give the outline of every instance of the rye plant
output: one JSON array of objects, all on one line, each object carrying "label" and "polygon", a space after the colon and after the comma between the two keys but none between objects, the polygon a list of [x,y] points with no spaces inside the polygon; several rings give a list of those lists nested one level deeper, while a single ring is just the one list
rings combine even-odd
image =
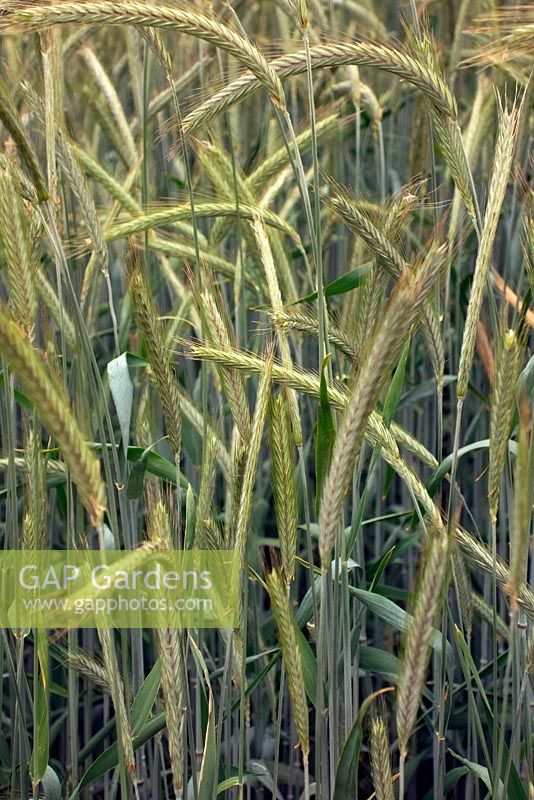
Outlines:
[{"label": "rye plant", "polygon": [[534,322],[533,71],[534,16],[528,4],[474,0],[399,3],[368,0],[277,0],[212,2],[172,0],[0,0],[0,541],[3,550],[236,550],[239,559],[237,623],[234,629],[176,628],[170,616],[156,629],[3,628],[0,640],[1,691],[0,795],[5,798],[182,800],[299,798],[303,800],[493,798],[525,800],[534,796],[534,556],[532,530],[534,364],[531,351]]}]

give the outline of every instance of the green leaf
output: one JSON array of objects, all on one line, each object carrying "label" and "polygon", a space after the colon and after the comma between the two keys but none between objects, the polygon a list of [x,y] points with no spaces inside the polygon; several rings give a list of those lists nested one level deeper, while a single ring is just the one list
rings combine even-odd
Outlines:
[{"label": "green leaf", "polygon": [[35,785],[42,780],[48,767],[49,755],[49,721],[48,702],[49,680],[49,665],[48,638],[45,630],[35,629],[36,665],[38,674],[34,689],[34,745],[32,753],[30,769],[32,781]]},{"label": "green leaf", "polygon": [[[483,782],[487,789],[491,792],[492,788],[491,781],[488,769],[476,763],[462,757],[449,748],[449,753],[469,770],[473,774],[480,780]],[[499,798],[504,798],[502,781],[500,782],[499,791]]]},{"label": "green leaf", "polygon": [[[229,773],[229,777],[221,781],[217,786],[216,790],[217,796],[230,789],[242,785],[239,776],[238,768],[234,766],[230,766],[226,771]],[[266,771],[263,772],[244,769],[243,772],[244,781],[246,784],[246,779],[250,777],[261,777],[265,775]],[[222,771],[222,764],[221,769]]]},{"label": "green leaf", "polygon": [[[459,780],[469,772],[469,770],[466,766],[462,766],[453,769],[446,773],[443,780],[443,792],[445,796],[451,791]],[[432,788],[424,796],[423,800],[434,800],[434,793]]]},{"label": "green leaf", "polygon": [[196,506],[194,493],[190,484],[188,484],[186,492],[186,508],[185,531],[184,541],[185,549],[192,549],[194,545],[196,522]]},{"label": "green leaf", "polygon": [[301,629],[295,624],[296,635],[297,639],[297,645],[300,653],[304,684],[307,697],[314,707],[316,706],[317,690],[317,665],[315,656],[310,646]]},{"label": "green leaf", "polygon": [[517,387],[517,395],[520,402],[528,401],[532,404],[534,401],[534,355],[529,360],[519,376]]},{"label": "green leaf", "polygon": [[383,694],[384,689],[367,697],[362,703],[352,727],[345,741],[336,769],[333,800],[346,800],[356,796],[356,772],[362,740],[362,723],[370,707],[379,695]]},{"label": "green leaf", "polygon": [[199,800],[212,800],[214,787],[216,785],[218,768],[217,747],[215,725],[215,717],[213,693],[209,688],[208,713],[208,719],[204,743],[204,749],[199,779],[198,796]]},{"label": "green leaf", "polygon": [[[418,384],[403,396],[399,404],[399,410],[407,407],[436,394],[436,381],[434,377]],[[443,381],[443,385],[446,386],[457,380],[457,376],[453,375],[445,375]]]},{"label": "green leaf", "polygon": [[[491,735],[499,738],[500,734],[498,725],[494,725],[494,719],[491,706],[487,697],[481,678],[480,670],[476,666],[468,646],[462,632],[456,627],[457,641],[461,655],[476,685],[480,695],[488,729]],[[507,796],[508,800],[528,800],[527,795],[522,783],[516,767],[514,763],[510,761],[510,755],[508,747],[503,738],[501,745],[502,747],[501,777],[506,776],[507,764],[509,764],[509,768],[507,788]]]},{"label": "green leaf", "polygon": [[[359,286],[372,269],[373,261],[369,261],[328,284],[324,288],[324,293],[325,297],[330,297],[342,294],[350,291]],[[293,302],[291,305],[300,304],[306,302],[311,302],[317,299],[317,292],[314,292]]]},{"label": "green leaf", "polygon": [[150,672],[144,680],[131,706],[131,713],[132,733],[134,737],[139,734],[149,717],[158,693],[161,679],[161,666],[158,658]]},{"label": "green leaf", "polygon": [[[118,745],[116,741],[100,755],[91,765],[85,773],[70,798],[70,800],[75,800],[83,788],[99,778],[118,765]],[[134,751],[143,745],[159,732],[164,729],[166,724],[165,713],[163,712],[149,719],[137,736],[133,736],[133,745]]]},{"label": "green leaf", "polygon": [[[160,683],[161,675],[161,668],[158,660],[143,682],[131,706],[131,713],[133,744],[134,750],[138,749],[157,733],[165,727],[166,721],[164,712],[147,721],[156,698]],[[116,741],[100,755],[87,770],[71,796],[70,800],[74,800],[78,795],[80,790],[118,765],[118,746]]]},{"label": "green leaf", "polygon": [[406,367],[409,353],[411,340],[408,338],[404,346],[397,366],[393,377],[389,386],[382,413],[384,424],[389,428],[392,422],[400,401],[402,387],[404,383]]},{"label": "green leaf", "polygon": [[143,489],[144,479],[146,471],[146,457],[142,457],[136,462],[135,462],[129,475],[126,486],[126,495],[129,500],[137,499],[141,496]]},{"label": "green leaf", "polygon": [[219,783],[216,790],[217,795],[221,794],[230,789],[239,786],[241,782],[238,776],[233,776]]},{"label": "green leaf", "polygon": [[82,765],[91,754],[110,733],[113,729],[116,723],[115,716],[111,716],[108,720],[88,741],[80,750],[78,754],[78,764]]},{"label": "green leaf", "polygon": [[359,653],[359,665],[361,669],[388,676],[394,677],[398,674],[400,666],[400,659],[388,652],[371,646],[360,646],[358,651]]},{"label": "green leaf", "polygon": [[[413,618],[412,615],[402,609],[395,603],[383,595],[354,587],[349,587],[349,592],[356,596],[374,613],[397,630],[405,633],[408,631]],[[438,652],[442,651],[442,633],[434,629],[431,643],[433,648]],[[452,669],[452,648],[447,641],[446,654],[449,672]]]},{"label": "green leaf", "polygon": [[[176,468],[175,464],[157,453],[150,451],[146,456],[146,471],[176,486]],[[127,451],[127,459],[132,462],[136,462],[146,454],[146,448],[130,446]],[[180,486],[185,490],[189,484],[183,475],[180,473]]]},{"label": "green leaf", "polygon": [[208,710],[204,741],[204,749],[199,779],[198,800],[212,800],[214,789],[217,783],[219,763],[217,753],[214,701],[208,669],[203,656],[193,637],[190,634],[189,639],[190,646],[199,671],[203,675],[208,695]]},{"label": "green leaf", "polygon": [[[34,403],[23,393],[17,389],[14,389],[13,394],[15,399],[19,405],[29,411],[33,411],[34,407]],[[4,373],[0,371],[0,388],[4,387],[5,383],[4,378]]]},{"label": "green leaf", "polygon": [[335,432],[331,410],[328,395],[328,389],[326,375],[326,368],[330,355],[327,355],[323,361],[321,371],[319,401],[317,421],[316,460],[316,512],[319,516],[319,511],[323,485],[328,472],[335,440]]},{"label": "green leaf", "polygon": [[[435,496],[444,478],[451,471],[454,454],[452,453],[444,459],[426,483],[426,487],[431,497]],[[458,461],[464,456],[480,450],[488,449],[490,444],[490,439],[483,439],[464,446],[457,451]],[[517,450],[517,443],[511,440],[508,443],[510,453],[515,454]]]},{"label": "green leaf", "polygon": [[378,584],[383,573],[385,569],[392,557],[395,551],[395,546],[393,546],[383,555],[376,567],[369,590],[373,592]]}]

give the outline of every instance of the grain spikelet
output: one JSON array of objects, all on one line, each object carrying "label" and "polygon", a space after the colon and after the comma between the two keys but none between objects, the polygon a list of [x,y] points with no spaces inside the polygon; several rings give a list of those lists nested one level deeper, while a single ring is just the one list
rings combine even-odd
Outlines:
[{"label": "grain spikelet", "polygon": [[[387,432],[379,414],[372,410],[365,436],[373,445],[379,443],[389,457],[391,441],[395,449],[395,457],[398,457],[397,442],[423,462],[434,469],[438,466],[436,460],[426,448],[405,430],[396,423],[391,423],[391,432]],[[223,364],[236,369],[240,369],[252,374],[262,374],[265,369],[265,360],[256,355],[242,350],[217,348],[203,344],[189,344],[189,356]],[[295,367],[288,369],[283,365],[275,361],[272,366],[273,379],[277,382],[318,398],[320,386],[319,376],[315,373]],[[329,387],[329,400],[332,407],[342,410],[346,408],[348,397],[346,387],[335,381]],[[198,430],[202,428],[195,414],[195,424]]]},{"label": "grain spikelet", "polygon": [[285,579],[289,585],[293,579],[294,574],[297,540],[297,499],[295,479],[295,468],[291,451],[291,444],[292,440],[289,413],[284,395],[278,395],[270,403],[270,445],[272,478],[278,534],[280,542],[282,561],[282,567]]},{"label": "grain spikelet", "polygon": [[[185,204],[143,214],[131,220],[120,222],[108,227],[105,232],[106,240],[112,241],[155,228],[179,221],[191,219],[191,208],[189,202]],[[268,224],[283,232],[294,242],[301,246],[300,236],[294,228],[279,215],[264,207],[256,206],[252,207],[245,203],[239,206],[240,218],[251,219],[258,215]],[[236,202],[218,201],[216,202],[200,202],[195,205],[195,214],[197,218],[224,216],[234,217],[236,213]]]},{"label": "grain spikelet", "polygon": [[473,595],[470,578],[467,569],[464,556],[457,546],[452,549],[452,560],[453,574],[456,587],[466,641],[469,642],[471,638],[473,613]]},{"label": "grain spikelet", "polygon": [[[471,115],[467,127],[462,135],[466,157],[472,171],[476,165],[483,141],[488,132],[490,121],[493,117],[493,110],[495,99],[490,80],[483,74],[479,74],[477,81],[477,91],[472,106]],[[453,241],[459,226],[462,195],[456,187],[450,216],[449,239]]]},{"label": "grain spikelet", "polygon": [[[282,300],[272,252],[265,227],[260,217],[255,215],[253,221],[253,230],[261,261],[264,268],[272,307],[275,312],[283,308]],[[295,440],[298,445],[302,443],[303,438],[296,394],[289,388],[287,394],[290,416]],[[278,329],[277,333],[282,363],[287,367],[291,369],[292,361],[288,339],[284,332]]]},{"label": "grain spikelet", "polygon": [[394,800],[393,786],[392,781],[390,752],[388,732],[385,721],[382,717],[378,717],[371,720],[370,743],[371,764],[373,784],[376,800]]},{"label": "grain spikelet", "polygon": [[180,398],[177,383],[177,378],[167,355],[167,348],[158,318],[151,293],[143,274],[133,248],[130,253],[131,259],[131,264],[129,285],[136,318],[145,338],[151,367],[159,399],[161,404],[170,443],[176,460],[180,459],[181,435]]},{"label": "grain spikelet", "polygon": [[120,136],[127,150],[131,164],[135,161],[137,153],[132,134],[121,103],[114,87],[106,71],[90,46],[86,43],[79,51],[82,57],[89,68],[97,84],[104,96],[115,121]]},{"label": "grain spikelet", "polygon": [[212,509],[214,489],[215,487],[215,464],[216,456],[214,440],[208,438],[203,447],[199,490],[196,508],[195,546],[201,549],[211,549],[205,546],[205,537]]},{"label": "grain spikelet", "polygon": [[4,356],[23,385],[26,392],[35,405],[36,412],[58,443],[83,503],[90,514],[92,525],[99,526],[104,512],[103,491],[98,460],[94,458],[86,444],[62,391],[50,374],[45,368],[36,351],[27,344],[19,328],[4,311],[0,311],[0,344]]},{"label": "grain spikelet", "polygon": [[347,226],[361,237],[382,266],[392,275],[398,278],[404,270],[406,263],[395,248],[391,244],[387,236],[378,228],[369,215],[359,208],[357,199],[352,197],[337,184],[330,182],[336,193],[328,199],[328,204]]},{"label": "grain spikelet", "polygon": [[[445,115],[434,103],[428,103],[432,124],[432,130],[455,185],[462,198],[473,223],[475,230],[479,228],[479,214],[477,197],[473,188],[473,182],[459,125],[457,119],[452,115]],[[444,80],[443,73],[439,65],[436,44],[427,28],[420,38],[410,34],[409,39],[410,47],[420,58],[430,72]]]},{"label": "grain spikelet", "polygon": [[489,470],[488,481],[488,493],[491,518],[496,519],[498,510],[501,476],[504,467],[507,454],[510,431],[515,404],[515,391],[519,372],[521,347],[515,332],[510,330],[505,333],[499,349],[496,373],[492,395],[490,426]]},{"label": "grain spikelet", "polygon": [[476,338],[476,328],[480,313],[488,276],[492,251],[501,209],[510,175],[522,105],[515,103],[510,112],[502,106],[500,110],[500,121],[493,164],[493,171],[490,185],[486,210],[476,262],[466,319],[458,372],[457,394],[460,399],[466,395],[473,358]]},{"label": "grain spikelet", "polygon": [[251,515],[255,477],[259,458],[264,426],[267,414],[271,389],[272,369],[272,355],[267,359],[265,371],[260,380],[257,392],[256,403],[252,424],[250,438],[247,445],[248,449],[245,463],[235,532],[233,534],[233,545],[240,555],[240,562],[243,563],[245,558],[249,524]]},{"label": "grain spikelet", "polygon": [[25,133],[17,112],[13,106],[12,102],[5,83],[0,81],[0,119],[13,139],[23,158],[29,171],[38,196],[39,200],[44,201],[48,200],[48,191],[40,167],[34,154],[34,150]]},{"label": "grain spikelet", "polygon": [[99,659],[80,649],[75,649],[71,648],[67,649],[60,648],[62,654],[67,665],[83,677],[87,679],[104,692],[111,693],[111,688],[106,670],[103,664]]},{"label": "grain spikelet", "polygon": [[[174,790],[177,798],[182,797],[183,786],[184,737],[185,715],[185,689],[184,682],[183,633],[175,628],[161,626],[156,629],[156,639],[161,668],[162,689],[165,706],[170,759]],[[149,511],[148,518],[148,531],[149,539],[163,549],[171,549],[172,545],[171,525],[168,510],[161,497],[148,498]]]},{"label": "grain spikelet", "polygon": [[77,335],[75,327],[67,311],[60,302],[56,292],[54,288],[47,278],[40,266],[36,273],[34,280],[38,296],[48,311],[50,315],[58,327],[63,327],[66,343],[71,349],[76,350],[77,346]]},{"label": "grain spikelet", "polygon": [[[392,235],[403,216],[402,204],[394,203],[386,221],[385,232],[373,221],[370,215],[359,208],[358,199],[352,197],[336,183],[330,182],[336,193],[328,200],[328,204],[347,226],[361,237],[371,252],[376,256],[379,265],[397,279],[406,267],[406,262],[390,241]],[[428,306],[423,311],[423,330],[426,344],[439,387],[443,382],[444,356],[440,325],[435,312]],[[373,285],[373,299],[380,296]],[[380,282],[380,275],[375,275],[374,282]]]},{"label": "grain spikelet", "polygon": [[[224,391],[228,401],[232,415],[243,441],[247,442],[250,431],[250,415],[243,375],[236,370],[220,367],[219,372]],[[201,295],[201,299],[204,316],[206,336],[215,346],[231,347],[231,342],[226,322],[223,318],[215,301],[209,291],[204,291]]]},{"label": "grain spikelet", "polygon": [[339,526],[343,502],[349,487],[353,470],[361,445],[367,423],[381,389],[396,361],[404,342],[412,327],[420,318],[428,293],[436,278],[436,267],[440,260],[434,258],[425,262],[413,271],[405,270],[391,298],[383,319],[378,328],[359,373],[335,444],[330,468],[323,492],[320,520],[321,533],[319,543],[323,568],[328,566]]},{"label": "grain spikelet", "polygon": [[[473,568],[477,569],[491,576],[495,575],[497,582],[504,593],[511,597],[513,586],[512,575],[508,563],[498,555],[494,565],[493,553],[485,544],[458,526],[454,534],[459,545]],[[534,591],[525,581],[520,580],[516,588],[517,594],[517,603],[530,617],[534,619]]]},{"label": "grain spikelet", "polygon": [[106,680],[110,688],[117,720],[117,731],[120,748],[128,773],[133,777],[136,770],[131,723],[124,697],[124,687],[120,671],[118,667],[115,647],[110,628],[99,627],[98,634],[100,640]]},{"label": "grain spikelet", "polygon": [[[406,80],[419,88],[440,113],[454,120],[457,116],[456,102],[442,75],[437,73],[405,49],[366,42],[319,44],[309,49],[309,60],[312,70],[351,65],[374,66]],[[243,101],[259,89],[262,84],[259,78],[250,73],[241,76],[224,87],[201,104],[184,118],[184,128],[189,133],[206,124],[215,116],[225,111],[233,105]],[[276,59],[270,62],[270,66],[282,80],[305,73],[307,69],[307,51],[300,51]]]},{"label": "grain spikelet", "polygon": [[14,317],[24,331],[29,342],[33,343],[36,312],[36,299],[31,260],[31,247],[28,227],[21,199],[16,190],[9,162],[3,156],[0,160],[0,242],[4,252],[11,304]]},{"label": "grain spikelet", "polygon": [[401,760],[406,758],[409,740],[416,721],[426,674],[430,650],[434,619],[443,599],[442,588],[447,566],[448,542],[445,536],[434,534],[429,540],[429,547],[421,580],[415,601],[412,621],[405,640],[403,657],[397,685],[396,724]]},{"label": "grain spikelet", "polygon": [[26,441],[26,455],[25,453],[27,482],[26,499],[26,508],[23,521],[23,549],[45,549],[46,541],[46,506],[45,465],[39,441],[39,426],[36,422],[27,424]]},{"label": "grain spikelet", "polygon": [[266,585],[270,599],[281,648],[283,664],[285,671],[298,740],[303,754],[303,758],[307,761],[309,750],[309,729],[308,710],[305,692],[301,658],[296,636],[296,624],[291,609],[285,581],[280,571],[276,568],[266,575]]},{"label": "grain spikelet", "polygon": [[14,28],[23,31],[39,30],[52,25],[83,24],[87,25],[110,24],[146,25],[162,29],[179,31],[209,42],[226,51],[250,69],[269,93],[274,102],[281,108],[285,108],[285,95],[278,75],[251,41],[215,19],[187,8],[143,2],[111,2],[100,0],[100,2],[63,2],[59,5],[14,3],[11,8],[6,7],[3,13],[1,32],[12,32]]},{"label": "grain spikelet", "polygon": [[[472,592],[472,603],[474,612],[483,620],[493,627],[494,622],[494,617],[493,610],[489,604],[485,602],[483,598],[476,592]],[[495,634],[501,637],[506,642],[509,638],[509,628],[503,620],[498,616],[496,617],[497,629]]]},{"label": "grain spikelet", "polygon": [[[268,314],[274,325],[286,332],[297,331],[308,333],[314,337],[318,337],[318,316],[310,306],[302,310],[289,306],[278,310],[269,311]],[[358,362],[358,354],[349,335],[340,325],[333,321],[331,316],[329,320],[329,340],[330,344],[348,357],[353,362]]]}]

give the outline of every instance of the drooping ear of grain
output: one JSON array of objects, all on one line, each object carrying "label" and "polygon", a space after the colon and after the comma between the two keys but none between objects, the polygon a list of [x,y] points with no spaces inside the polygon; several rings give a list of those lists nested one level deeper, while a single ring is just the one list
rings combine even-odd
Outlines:
[{"label": "drooping ear of grain", "polygon": [[[350,65],[372,66],[390,73],[406,80],[421,90],[437,111],[451,120],[456,120],[457,116],[456,102],[442,74],[429,67],[405,48],[394,47],[367,42],[337,42],[319,44],[309,48],[309,59],[313,70]],[[224,112],[234,104],[246,99],[263,85],[260,78],[252,74],[244,74],[225,86],[198,106],[184,118],[184,128],[190,133],[205,125],[214,117]],[[302,51],[282,56],[270,62],[270,66],[281,80],[306,73],[307,68],[307,52]]]},{"label": "drooping ear of grain", "polygon": [[492,608],[478,593],[473,591],[472,594],[472,601],[473,611],[483,620],[491,626],[493,626],[496,621],[496,628],[493,634],[495,636],[499,636],[505,642],[509,640],[509,628],[499,615],[495,617],[494,616]]},{"label": "drooping ear of grain", "polygon": [[[298,308],[287,306],[276,311],[269,311],[269,316],[275,326],[281,329],[286,333],[293,331],[298,331],[306,333],[316,338],[318,337],[318,320],[316,312],[310,307]],[[329,322],[329,343],[354,362],[358,362],[358,354],[349,333],[338,323],[335,316],[331,315]]]},{"label": "drooping ear of grain", "polygon": [[22,31],[40,30],[52,25],[85,24],[112,24],[145,25],[185,33],[209,42],[226,51],[250,69],[269,93],[274,102],[281,108],[285,108],[285,96],[279,77],[258,49],[249,39],[212,17],[180,7],[149,3],[127,2],[117,3],[100,0],[100,2],[62,2],[60,6],[52,6],[44,4],[34,4],[20,8],[17,3],[4,10],[5,17],[2,21],[4,25],[19,26]]},{"label": "drooping ear of grain", "polygon": [[491,576],[495,575],[498,584],[503,592],[508,596],[514,598],[519,605],[530,617],[534,619],[534,592],[530,585],[523,580],[519,580],[516,586],[508,562],[498,556],[494,559],[492,552],[485,544],[459,527],[457,527],[454,535],[462,551],[472,566],[477,570]]},{"label": "drooping ear of grain", "polygon": [[[96,209],[94,199],[85,179],[74,153],[74,148],[62,129],[56,125],[55,130],[55,146],[59,163],[79,207],[81,217],[89,235],[93,251],[93,255],[86,268],[81,294],[82,305],[84,305],[92,285],[95,272],[99,269],[106,277],[108,273],[108,251],[100,221]],[[44,129],[46,122],[46,110],[39,96],[30,86],[25,85],[25,94],[32,108],[33,115]]]},{"label": "drooping ear of grain", "polygon": [[[369,415],[364,435],[372,446],[379,444],[387,461],[402,475],[407,464],[401,459],[398,450],[398,445],[405,447],[431,468],[436,468],[437,461],[427,449],[404,429],[392,422],[391,431],[386,428],[379,413],[373,410]],[[189,351],[193,357],[220,363],[236,369],[240,369],[252,374],[263,374],[266,364],[265,359],[242,350],[217,348],[206,345],[190,344]],[[320,391],[320,380],[318,374],[298,368],[288,369],[275,361],[271,366],[273,380],[296,389],[318,399]],[[349,397],[346,389],[342,384],[335,382],[328,387],[330,405],[334,408],[342,410],[346,409]],[[424,506],[431,514],[437,511],[429,495],[423,487]],[[408,470],[412,480],[415,475]],[[438,255],[443,252],[440,248]]]},{"label": "drooping ear of grain", "polygon": [[196,514],[195,535],[194,542],[196,547],[200,549],[210,549],[209,544],[213,544],[209,529],[209,525],[214,497],[215,481],[216,451],[216,444],[214,440],[209,438],[203,445],[200,482],[196,507]]},{"label": "drooping ear of grain", "polygon": [[80,649],[71,648],[67,649],[61,648],[61,653],[64,658],[67,665],[82,677],[88,680],[101,691],[108,694],[111,694],[111,687],[108,680],[108,674],[101,660]]},{"label": "drooping ear of grain", "polygon": [[29,346],[22,331],[9,317],[5,311],[0,311],[0,342],[2,353],[19,379],[29,397],[34,404],[36,412],[55,439],[60,449],[82,501],[89,513],[93,525],[98,526],[102,520],[105,508],[103,489],[98,461],[91,453],[72,413],[63,392],[44,365],[36,350]]},{"label": "drooping ear of grain", "polygon": [[466,641],[470,642],[473,626],[473,590],[464,555],[456,545],[452,549],[452,563],[453,577],[456,588],[459,611],[461,615]]}]

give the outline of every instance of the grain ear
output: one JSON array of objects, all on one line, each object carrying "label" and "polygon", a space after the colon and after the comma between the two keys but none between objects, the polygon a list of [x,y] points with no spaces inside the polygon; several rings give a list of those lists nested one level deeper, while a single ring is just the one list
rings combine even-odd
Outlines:
[{"label": "grain ear", "polygon": [[167,348],[160,320],[159,320],[151,291],[147,284],[140,262],[134,250],[130,248],[129,271],[129,287],[135,314],[140,328],[145,338],[151,370],[157,392],[161,405],[171,446],[177,463],[179,464],[181,444],[181,430],[180,397],[177,384],[177,377],[167,352]]},{"label": "grain ear", "polygon": [[275,567],[266,577],[266,584],[276,625],[281,648],[283,665],[287,681],[292,710],[299,743],[304,758],[307,762],[310,746],[309,717],[302,667],[301,657],[296,638],[296,624],[290,606],[289,596],[286,583],[280,570]]},{"label": "grain ear", "polygon": [[415,725],[428,665],[431,638],[433,634],[436,615],[443,601],[443,583],[448,570],[448,556],[449,546],[446,536],[434,533],[429,540],[422,574],[415,600],[409,629],[405,639],[402,662],[397,684],[396,725],[401,760],[405,761],[408,751],[408,744]]},{"label": "grain ear", "polygon": [[89,513],[93,525],[97,527],[101,524],[105,510],[104,497],[104,487],[100,477],[100,468],[98,460],[91,452],[68,405],[67,400],[62,390],[45,366],[41,354],[27,343],[24,331],[10,318],[5,310],[0,310],[0,343],[3,355],[35,406],[36,413],[56,440],[84,505]]}]

